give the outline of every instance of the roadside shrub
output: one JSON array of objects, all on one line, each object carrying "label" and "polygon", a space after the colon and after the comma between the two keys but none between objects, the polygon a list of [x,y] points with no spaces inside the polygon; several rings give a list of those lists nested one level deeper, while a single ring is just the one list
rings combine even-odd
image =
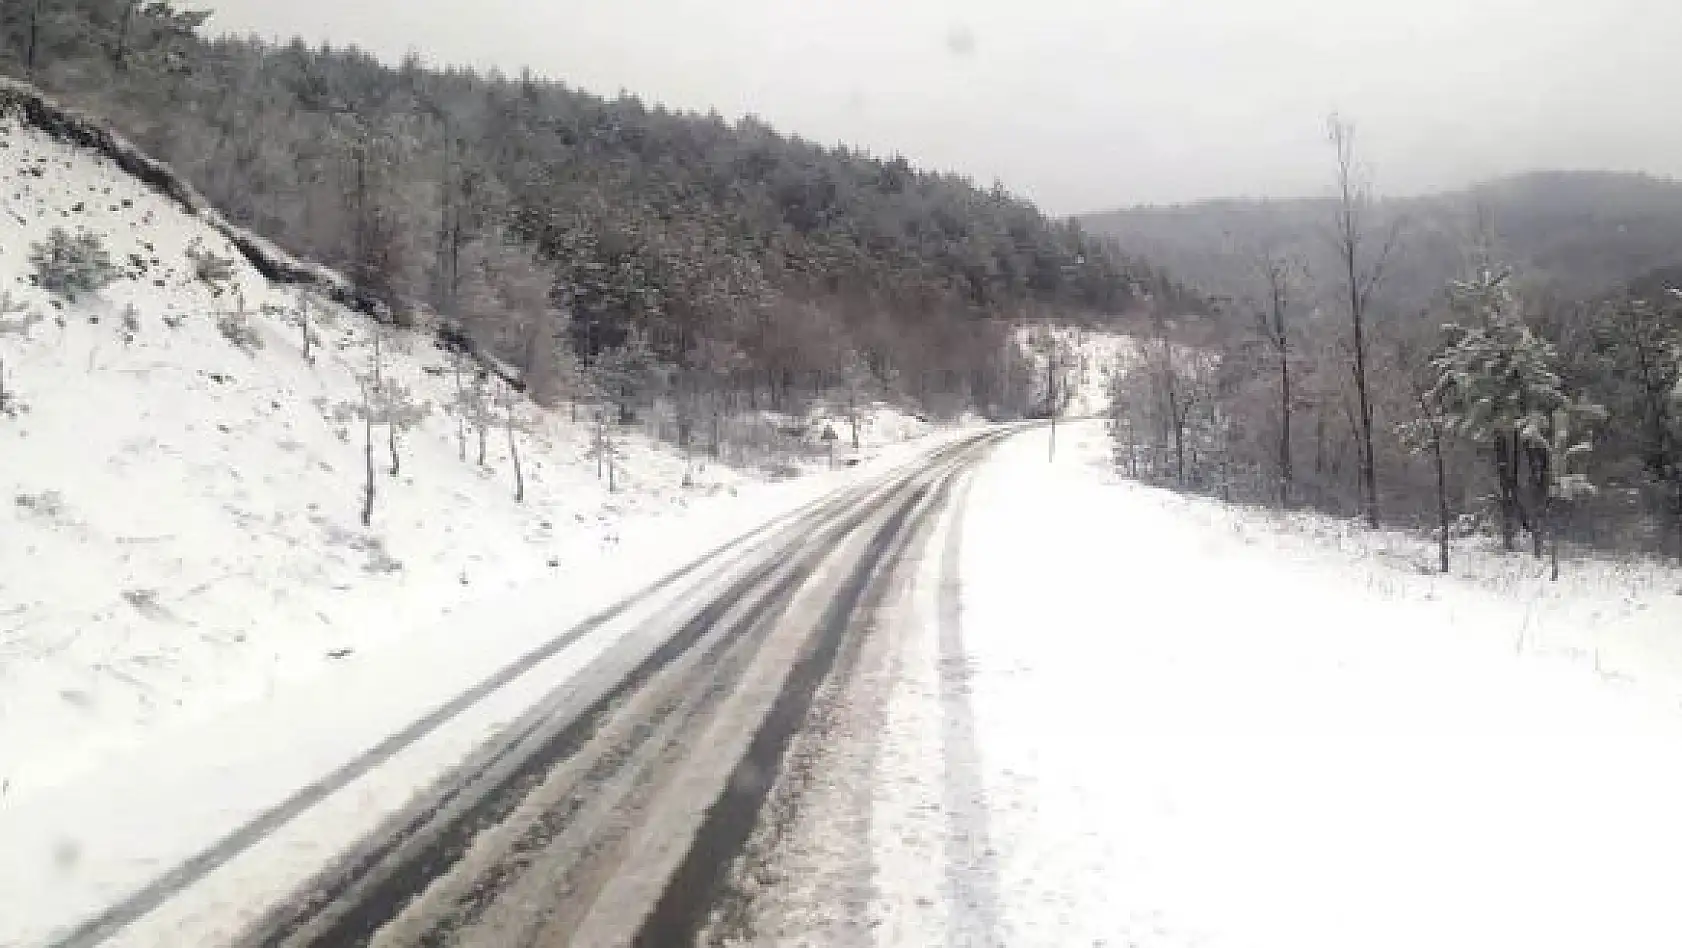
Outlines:
[{"label": "roadside shrub", "polygon": [[249,353],[263,348],[263,342],[249,316],[243,294],[236,291],[235,308],[218,313],[217,326],[221,334],[233,345]]},{"label": "roadside shrub", "polygon": [[209,285],[214,289],[220,290],[224,284],[232,280],[235,274],[234,259],[217,256],[213,251],[191,248],[185,251],[193,266],[193,271],[196,279]]},{"label": "roadside shrub", "polygon": [[29,257],[35,284],[56,296],[70,302],[97,292],[114,280],[116,272],[100,236],[82,229],[73,235],[62,228],[54,227],[45,240],[32,245]]},{"label": "roadside shrub", "polygon": [[248,352],[263,348],[263,343],[248,315],[242,311],[227,311],[218,315],[217,326],[221,334],[233,345]]}]

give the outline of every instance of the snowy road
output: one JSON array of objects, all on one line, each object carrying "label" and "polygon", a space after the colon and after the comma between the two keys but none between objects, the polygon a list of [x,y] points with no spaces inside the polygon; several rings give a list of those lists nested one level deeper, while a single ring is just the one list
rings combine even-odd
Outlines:
[{"label": "snowy road", "polygon": [[[1650,624],[1674,615],[1674,587],[1638,589],[1583,563],[1578,586],[1482,585],[1474,574],[1434,577],[1372,540],[1327,539],[1333,521],[1279,519],[1125,482],[1112,471],[1101,424],[1065,427],[1050,464],[1043,433],[970,435],[788,515],[550,643],[485,693],[401,746],[380,745],[365,772],[342,772],[288,812],[247,825],[230,850],[152,877],[160,881],[55,942],[64,945],[484,945],[1143,946],[1149,948],[1682,944],[1682,806],[1682,686],[1651,655]],[[370,813],[396,813],[374,832],[347,833]],[[465,762],[429,771],[413,758]],[[330,859],[352,834],[365,842]]]},{"label": "snowy road", "polygon": [[[1682,723],[1674,690],[1633,667],[1611,676],[1586,649],[1538,651],[1534,636],[1622,636],[1613,607],[1569,630],[1553,620],[1574,607],[1546,584],[1496,592],[1286,530],[1266,515],[1131,484],[1114,475],[1100,424],[1060,432],[1057,463],[1048,464],[1043,434],[1009,440],[961,487],[904,590],[882,614],[840,701],[797,749],[706,933],[707,945],[1158,947],[1681,945]],[[1634,617],[1674,608],[1674,586],[1646,599],[1612,587]]]},{"label": "snowy road", "polygon": [[[274,945],[417,944],[676,944],[692,939],[719,890],[717,883],[751,827],[785,748],[835,669],[849,665],[878,605],[962,476],[1008,429],[965,435],[886,475],[872,477],[782,519],[575,629],[451,705],[398,734],[56,939],[56,945],[227,943]],[[403,757],[456,731],[455,746],[485,725],[468,723],[479,703],[500,703],[524,713],[501,713],[491,737],[408,802],[326,871],[282,887],[344,822],[333,810],[379,811],[382,775],[401,782]],[[266,895],[287,889],[295,894],[278,904]]]}]

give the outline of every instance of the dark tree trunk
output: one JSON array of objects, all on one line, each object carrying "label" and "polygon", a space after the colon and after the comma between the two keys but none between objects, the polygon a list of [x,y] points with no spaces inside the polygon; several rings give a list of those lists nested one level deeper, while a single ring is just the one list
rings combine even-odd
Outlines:
[{"label": "dark tree trunk", "polygon": [[1515,445],[1512,438],[1504,433],[1496,434],[1493,444],[1497,483],[1497,494],[1503,550],[1510,553],[1515,549],[1518,516],[1516,489],[1517,483]]},{"label": "dark tree trunk", "polygon": [[134,13],[140,0],[127,0],[122,12],[115,44],[112,54],[112,60],[114,68],[119,71],[126,70],[127,64],[128,42]]},{"label": "dark tree trunk", "polygon": [[400,475],[400,457],[398,445],[398,437],[396,425],[388,423],[388,447],[390,458],[389,476],[395,478]]},{"label": "dark tree trunk", "polygon": [[1379,524],[1379,514],[1373,434],[1373,422],[1366,375],[1363,316],[1357,308],[1352,322],[1355,350],[1355,375],[1360,417],[1361,449],[1360,453],[1362,490],[1365,513],[1370,527],[1376,529]]},{"label": "dark tree trunk", "polygon": [[1288,350],[1281,339],[1280,350],[1281,411],[1281,431],[1279,449],[1280,469],[1279,500],[1281,508],[1289,508],[1291,503],[1291,489],[1293,477],[1291,449],[1291,395]]},{"label": "dark tree trunk", "polygon": [[32,0],[28,23],[25,62],[25,72],[31,79],[35,77],[39,44],[41,10],[44,0]]},{"label": "dark tree trunk", "polygon": [[1447,494],[1446,471],[1441,431],[1433,432],[1432,448],[1435,471],[1437,500],[1439,519],[1439,568],[1442,573],[1449,573],[1450,513]]},{"label": "dark tree trunk", "polygon": [[1055,341],[1053,337],[1052,348],[1048,353],[1047,368],[1047,410],[1050,421],[1050,429],[1048,449],[1048,460],[1054,461],[1055,457],[1058,404],[1058,394],[1056,388],[1056,362]]},{"label": "dark tree trunk", "polygon": [[375,499],[375,473],[373,437],[373,423],[370,408],[365,400],[364,407],[365,433],[365,458],[366,478],[363,508],[361,514],[361,522],[364,527],[370,526]]},{"label": "dark tree trunk", "polygon": [[523,471],[518,453],[513,411],[510,406],[507,426],[506,427],[508,443],[515,481],[515,499],[517,503],[523,503],[525,494],[524,487]]},{"label": "dark tree trunk", "polygon": [[459,460],[465,462],[467,455],[466,422],[465,413],[466,406],[463,373],[463,364],[465,357],[458,352],[453,359],[457,407],[457,431]]},{"label": "dark tree trunk", "polygon": [[1559,578],[1560,544],[1560,529],[1554,525],[1550,531],[1550,581],[1557,582]]},{"label": "dark tree trunk", "polygon": [[1550,487],[1552,482],[1550,460],[1546,451],[1530,447],[1526,454],[1532,477],[1531,489],[1535,511],[1531,528],[1534,556],[1540,560],[1544,554],[1544,545],[1552,525],[1550,521],[1552,502]]}]

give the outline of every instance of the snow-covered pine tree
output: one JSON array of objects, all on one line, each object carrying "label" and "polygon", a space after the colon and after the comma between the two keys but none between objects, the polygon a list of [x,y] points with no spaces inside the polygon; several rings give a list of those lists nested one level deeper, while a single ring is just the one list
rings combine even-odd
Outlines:
[{"label": "snow-covered pine tree", "polygon": [[1520,524],[1531,532],[1537,557],[1542,555],[1554,499],[1563,491],[1579,496],[1583,482],[1559,480],[1571,462],[1579,462],[1588,453],[1588,443],[1573,435],[1602,414],[1599,407],[1567,396],[1559,373],[1556,348],[1526,326],[1507,271],[1485,267],[1469,279],[1451,284],[1450,297],[1460,321],[1446,325],[1447,344],[1432,362],[1437,378],[1430,395],[1441,403],[1449,432],[1469,441],[1490,446],[1495,469],[1502,537],[1505,548],[1511,551]]}]

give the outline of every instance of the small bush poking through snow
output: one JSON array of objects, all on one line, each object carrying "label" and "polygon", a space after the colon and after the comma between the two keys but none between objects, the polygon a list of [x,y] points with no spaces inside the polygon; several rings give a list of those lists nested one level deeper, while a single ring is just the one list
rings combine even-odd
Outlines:
[{"label": "small bush poking through snow", "polygon": [[250,353],[263,348],[263,343],[246,311],[243,298],[240,298],[234,309],[219,313],[217,319],[217,327],[222,336],[236,347]]},{"label": "small bush poking through snow", "polygon": [[32,245],[29,259],[35,284],[69,302],[97,292],[115,279],[115,270],[99,235],[84,230],[72,235],[63,228],[55,227],[50,232],[46,240]]},{"label": "small bush poking through snow", "polygon": [[198,280],[218,289],[233,279],[235,274],[234,259],[221,257],[210,251],[190,248],[185,252],[193,266],[193,273]]}]

